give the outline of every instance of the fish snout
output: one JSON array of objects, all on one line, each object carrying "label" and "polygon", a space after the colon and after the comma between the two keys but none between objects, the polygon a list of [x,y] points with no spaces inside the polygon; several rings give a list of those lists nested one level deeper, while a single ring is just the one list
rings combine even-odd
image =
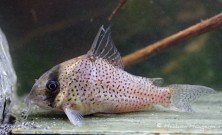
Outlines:
[{"label": "fish snout", "polygon": [[25,104],[29,106],[30,104],[34,104],[38,105],[43,103],[40,102],[44,102],[46,98],[45,91],[45,89],[40,87],[39,86],[37,83],[35,83],[32,88],[29,94],[24,100]]}]

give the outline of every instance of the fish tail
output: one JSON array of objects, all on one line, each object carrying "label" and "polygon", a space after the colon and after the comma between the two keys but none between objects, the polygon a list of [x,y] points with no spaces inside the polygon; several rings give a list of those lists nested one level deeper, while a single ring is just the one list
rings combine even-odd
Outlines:
[{"label": "fish tail", "polygon": [[170,100],[171,104],[170,103],[171,109],[183,112],[193,112],[192,108],[191,107],[191,103],[195,101],[195,100],[201,96],[213,93],[215,93],[215,90],[212,89],[204,86],[196,85],[183,85],[173,84],[168,86],[171,92],[171,96]]}]

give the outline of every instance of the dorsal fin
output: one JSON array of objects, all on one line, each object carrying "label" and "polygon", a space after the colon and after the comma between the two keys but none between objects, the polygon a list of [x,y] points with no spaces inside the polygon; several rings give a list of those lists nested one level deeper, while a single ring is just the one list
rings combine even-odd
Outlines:
[{"label": "dorsal fin", "polygon": [[121,68],[123,68],[123,65],[122,60],[120,54],[114,44],[111,37],[111,31],[109,26],[106,30],[101,26],[95,38],[91,48],[87,53],[87,55],[96,57],[97,58],[101,58],[107,60],[108,62],[116,67]]}]

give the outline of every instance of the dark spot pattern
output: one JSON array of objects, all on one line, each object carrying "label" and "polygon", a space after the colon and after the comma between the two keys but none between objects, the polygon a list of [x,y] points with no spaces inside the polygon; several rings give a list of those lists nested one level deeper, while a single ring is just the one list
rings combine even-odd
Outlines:
[{"label": "dark spot pattern", "polygon": [[140,77],[132,75],[126,72],[121,69],[111,65],[103,59],[98,58],[93,61],[87,58],[82,59],[77,62],[67,64],[63,71],[64,75],[61,75],[60,81],[62,85],[62,89],[66,89],[66,91],[63,91],[62,96],[65,100],[64,105],[68,106],[72,106],[77,110],[85,114],[89,114],[101,112],[108,113],[116,113],[136,111],[144,108],[144,107],[156,104],[166,104],[170,103],[170,93],[168,88],[164,87],[157,87],[147,78]]}]

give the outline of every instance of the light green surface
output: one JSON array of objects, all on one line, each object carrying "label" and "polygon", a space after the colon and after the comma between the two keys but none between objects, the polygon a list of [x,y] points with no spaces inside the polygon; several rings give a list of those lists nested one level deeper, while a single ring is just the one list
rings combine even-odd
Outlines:
[{"label": "light green surface", "polygon": [[[64,114],[40,113],[35,114],[31,114],[26,122],[29,127],[18,128],[14,128],[12,131],[13,134],[51,134],[75,134],[73,133],[82,134],[101,134],[128,133],[136,134],[153,133],[213,133],[222,134],[222,92],[202,97],[193,104],[193,108],[197,113],[183,113],[171,111],[158,107],[148,111],[144,111],[132,113],[115,115],[107,116],[88,116],[84,118],[84,124],[80,127],[73,126],[68,120]],[[21,123],[18,123],[17,126],[21,125]]]}]

